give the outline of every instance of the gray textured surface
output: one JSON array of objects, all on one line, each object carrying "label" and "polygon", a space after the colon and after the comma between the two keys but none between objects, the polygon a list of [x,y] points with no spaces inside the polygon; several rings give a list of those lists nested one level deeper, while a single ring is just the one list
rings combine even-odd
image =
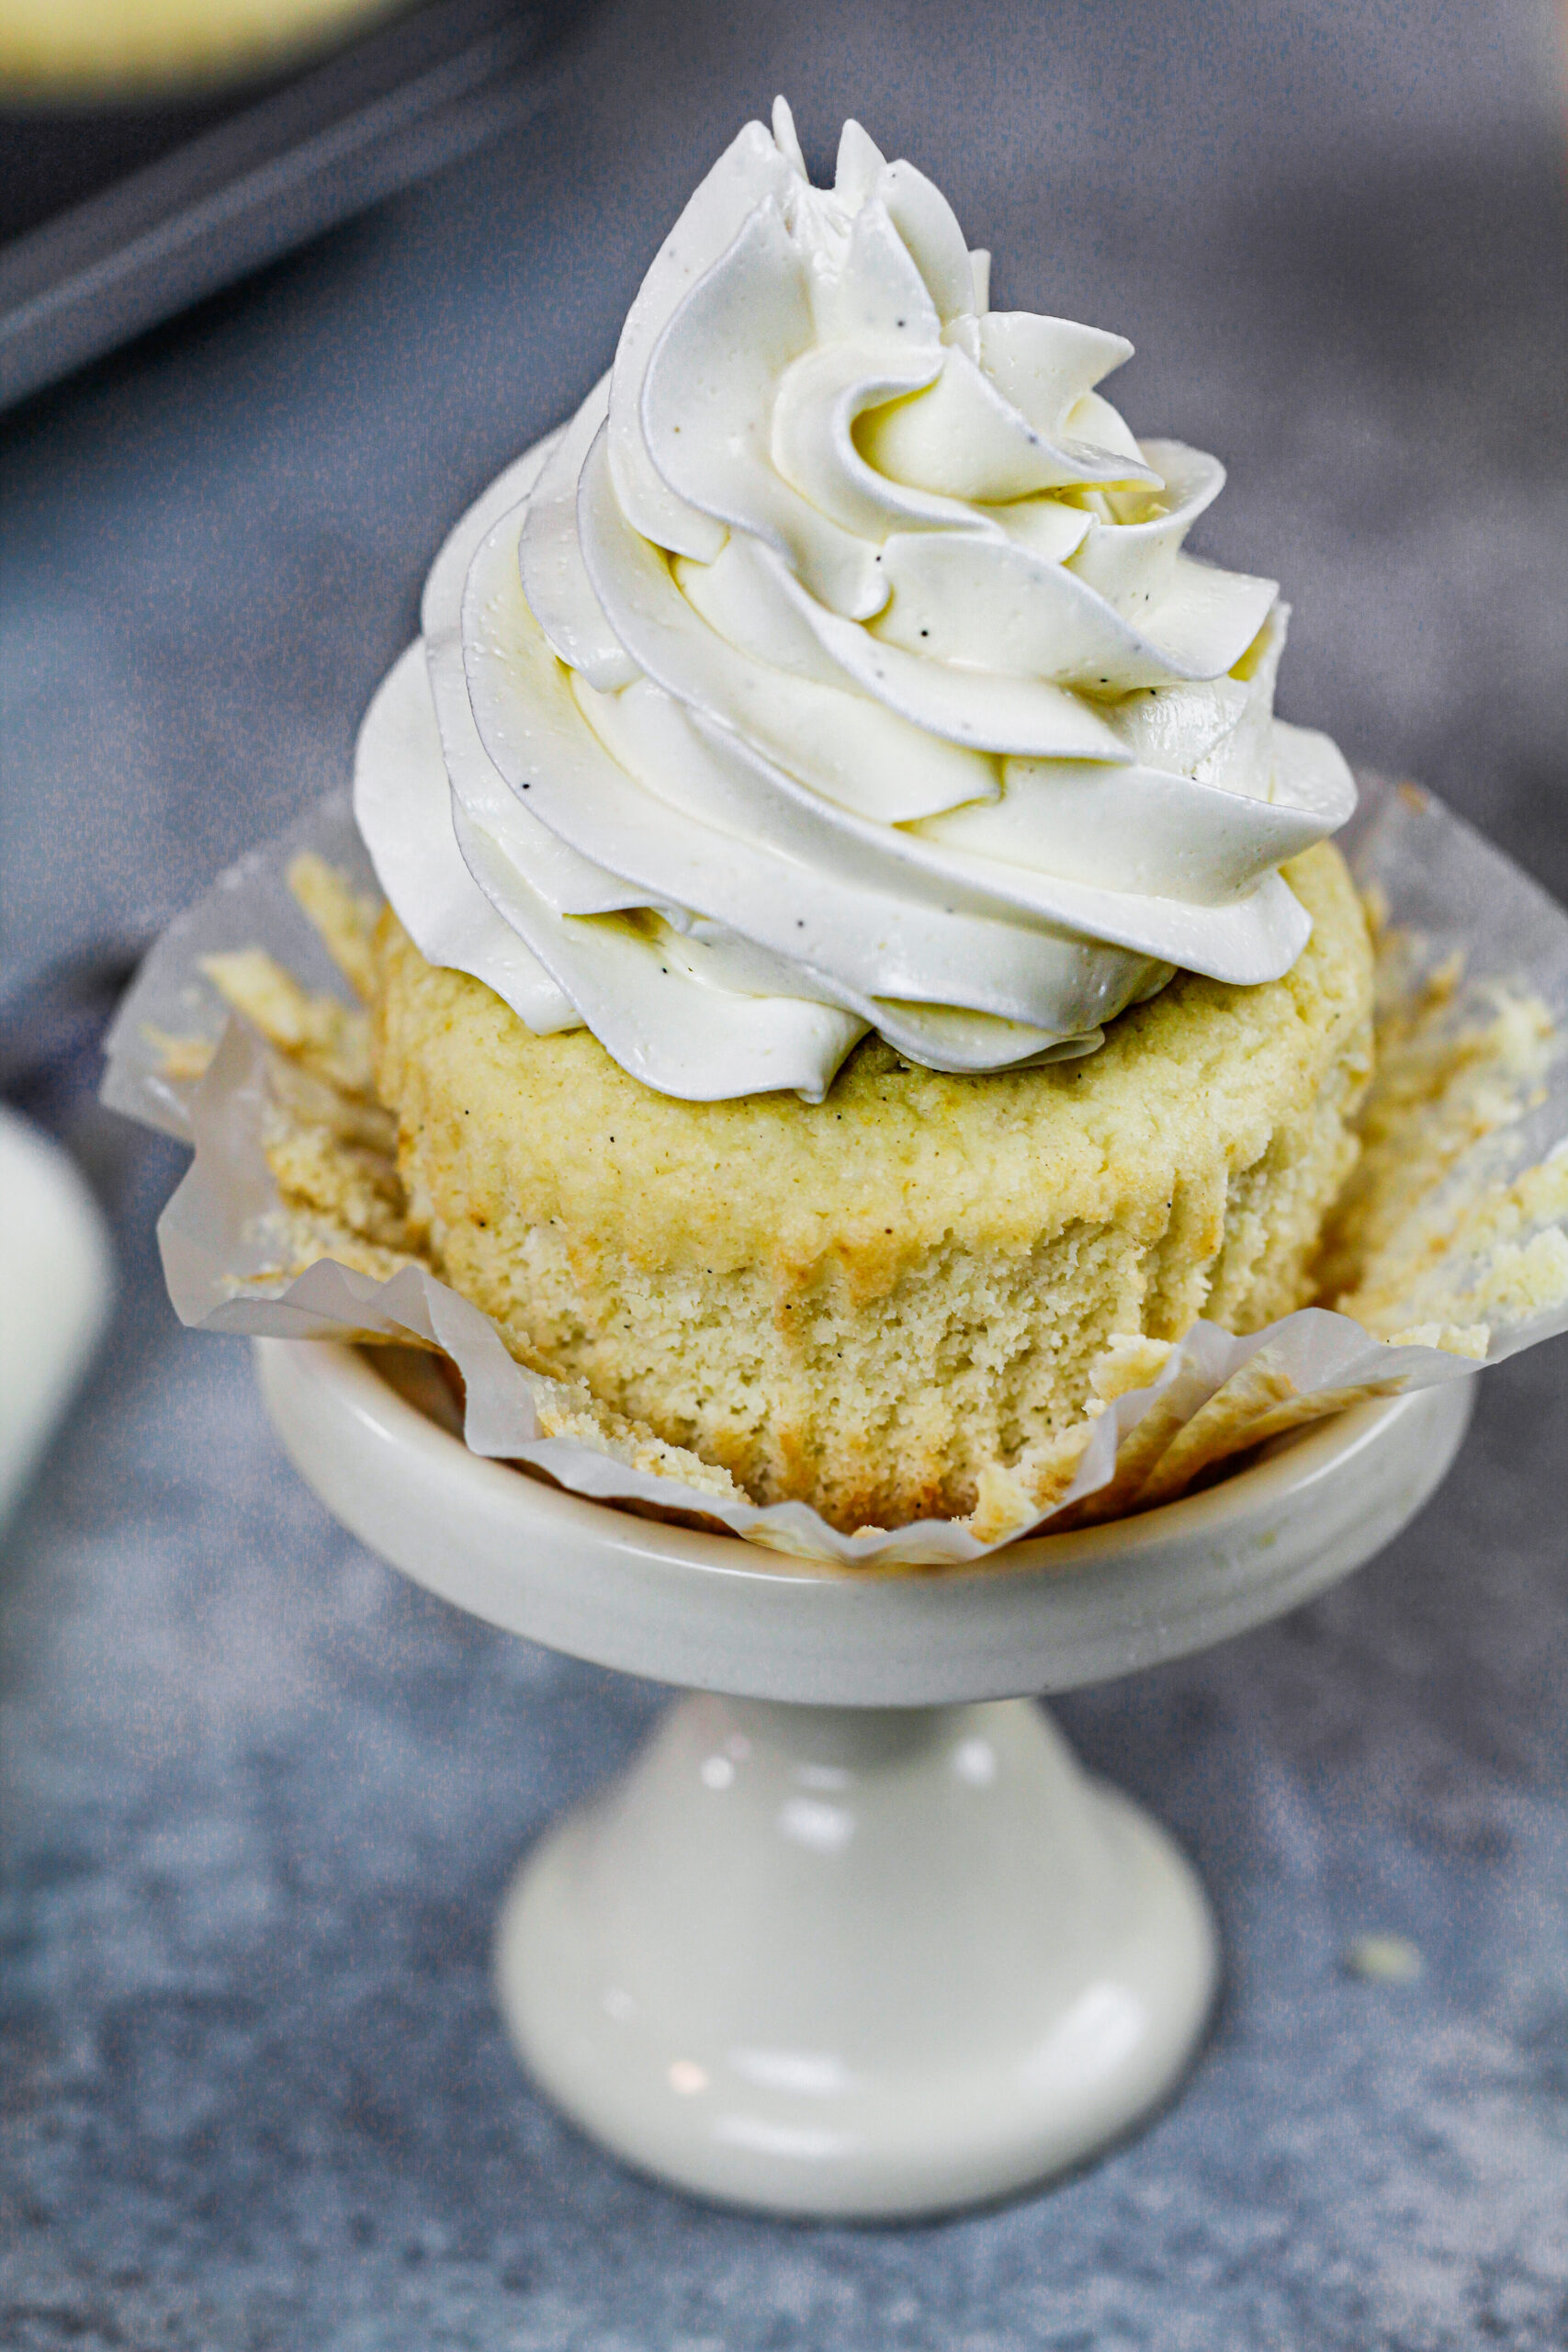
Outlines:
[{"label": "gray textured surface", "polygon": [[[4,1555],[5,2098],[0,2341],[23,2352],[309,2347],[310,2352],[1090,2352],[1559,2346],[1568,2336],[1567,1345],[1487,1375],[1477,1430],[1439,1502],[1381,1562],[1303,1615],[1196,1660],[1073,1700],[1060,1713],[1089,1760],[1154,1804],[1195,1854],[1222,1909],[1231,1976],[1216,2033],[1184,2098],[1147,2135],[1073,2183],[997,2213],[902,2233],[780,2228],[706,2211],[621,2175],[533,2100],[504,2051],[484,1984],[488,1928],[505,1877],[536,1826],[629,1750],[658,1697],[484,1632],[402,1585],[340,1535],[280,1464],[236,1345],[185,1338],[163,1301],[147,1238],[175,1155],[79,1119],[118,1204],[126,1295],[113,1346]],[[1126,327],[1141,346],[1122,384],[1134,423],[1216,447],[1233,468],[1208,549],[1284,578],[1299,612],[1283,701],[1366,756],[1423,775],[1568,896],[1568,436],[1563,397],[1568,285],[1558,71],[1543,4],[997,8],[845,7],[612,10],[581,85],[540,134],[372,219],[7,422],[2,435],[7,775],[0,827],[9,967],[179,904],[229,855],[341,773],[358,706],[411,624],[421,571],[457,505],[596,373],[656,231],[740,116],[788,87],[818,161],[845,106],[933,172],[998,259],[998,296]],[[1427,1962],[1418,1982],[1374,1986],[1344,1968],[1356,1936],[1408,1935]]]}]

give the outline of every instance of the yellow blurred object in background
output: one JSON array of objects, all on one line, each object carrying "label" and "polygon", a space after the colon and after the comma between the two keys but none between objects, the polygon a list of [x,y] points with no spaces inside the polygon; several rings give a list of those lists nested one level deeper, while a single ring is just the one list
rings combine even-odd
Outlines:
[{"label": "yellow blurred object in background", "polygon": [[0,0],[0,103],[32,100],[53,104],[146,96],[276,70],[364,20],[390,14],[408,0]]}]

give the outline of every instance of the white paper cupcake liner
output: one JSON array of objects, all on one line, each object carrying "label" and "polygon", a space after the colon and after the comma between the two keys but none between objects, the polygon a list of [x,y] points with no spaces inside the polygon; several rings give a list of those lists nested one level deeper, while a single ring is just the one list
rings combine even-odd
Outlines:
[{"label": "white paper cupcake liner", "polygon": [[[1022,1518],[993,1543],[952,1521],[843,1535],[806,1505],[729,1502],[623,1458],[631,1449],[546,1433],[543,1424],[569,1392],[516,1364],[492,1321],[423,1267],[409,1265],[383,1282],[325,1257],[287,1281],[276,1277],[280,1203],[264,1149],[271,1049],[231,1012],[200,964],[213,953],[259,946],[313,989],[346,991],[288,884],[294,860],[313,852],[368,893],[377,888],[344,794],[324,800],[281,839],[250,854],[163,934],[145,962],[108,1037],[105,1102],[194,1146],[194,1163],[159,1222],[169,1294],[184,1322],[201,1330],[342,1340],[371,1337],[441,1349],[463,1375],[466,1442],[475,1453],[530,1464],[570,1490],[604,1501],[696,1515],[755,1544],[841,1567],[895,1568],[973,1563],[1055,1522],[1164,1501],[1217,1459],[1353,1400],[1475,1374],[1477,1362],[1432,1344],[1389,1344],[1345,1315],[1308,1307],[1240,1339],[1200,1321],[1173,1351],[1153,1385],[1119,1396],[1095,1420],[1071,1484],[1049,1510]],[[1456,1156],[1423,1209],[1424,1267],[1441,1270],[1445,1296],[1483,1299],[1492,1363],[1568,1326],[1568,1186],[1538,1185],[1544,1213],[1516,1215],[1507,1246],[1563,1250],[1563,1295],[1498,1310],[1495,1267],[1466,1261],[1477,1198],[1499,1199],[1524,1170],[1563,1166],[1568,1143],[1568,916],[1506,857],[1424,792],[1362,778],[1362,808],[1340,840],[1360,887],[1379,899],[1403,944],[1392,983],[1413,998],[1447,972],[1443,1021],[1456,1035],[1495,1008],[1500,989],[1534,1000],[1551,1023],[1552,1046],[1508,1114]]]}]

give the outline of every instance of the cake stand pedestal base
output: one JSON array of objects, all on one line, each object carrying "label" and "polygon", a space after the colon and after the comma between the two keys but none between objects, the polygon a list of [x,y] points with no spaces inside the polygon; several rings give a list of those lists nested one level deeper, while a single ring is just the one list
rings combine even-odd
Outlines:
[{"label": "cake stand pedestal base", "polygon": [[1096,2153],[1176,2086],[1204,2028],[1216,1979],[1216,1939],[1198,1881],[1167,1835],[1132,1802],[1088,1778],[1041,1709],[1026,1700],[897,1710],[819,1707],[700,1695],[675,1705],[626,1775],[551,1833],[513,1883],[496,1951],[500,2001],[513,2039],[536,2077],[580,2126],[634,2165],[705,2197],[780,2212],[854,2218],[915,2216],[1008,2194]]},{"label": "cake stand pedestal base", "polygon": [[1019,1542],[1002,1561],[933,1575],[835,1573],[705,1531],[659,1523],[553,1487],[468,1452],[450,1426],[451,1395],[423,1357],[265,1340],[256,1350],[266,1403],[292,1461],[347,1528],[431,1590],[491,1623],[608,1667],[710,1694],[678,1702],[628,1775],[546,1839],[509,1895],[498,1945],[498,1990],[512,2035],[538,2080],[581,2127],[647,2172],[712,2199],[786,2213],[896,2219],[1000,2197],[1097,2153],[1173,2088],[1201,2032],[1215,1980],[1215,1939],[1201,1892],[1175,1847],[1138,1808],[1087,1779],[1027,1693],[1078,1688],[1199,1650],[1313,1599],[1386,1544],[1429,1498],[1457,1452],[1472,1408],[1472,1380],[1363,1404],[1274,1443],[1211,1487],[1129,1519]]}]

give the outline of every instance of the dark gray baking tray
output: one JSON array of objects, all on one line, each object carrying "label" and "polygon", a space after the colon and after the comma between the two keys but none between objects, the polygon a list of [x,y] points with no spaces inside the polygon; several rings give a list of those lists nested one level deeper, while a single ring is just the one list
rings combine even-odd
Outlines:
[{"label": "dark gray baking tray", "polygon": [[540,109],[562,74],[564,39],[592,0],[439,0],[400,15],[325,60],[257,90],[146,107],[0,112],[0,407],[10,405],[130,337],[400,188],[430,175]]}]

